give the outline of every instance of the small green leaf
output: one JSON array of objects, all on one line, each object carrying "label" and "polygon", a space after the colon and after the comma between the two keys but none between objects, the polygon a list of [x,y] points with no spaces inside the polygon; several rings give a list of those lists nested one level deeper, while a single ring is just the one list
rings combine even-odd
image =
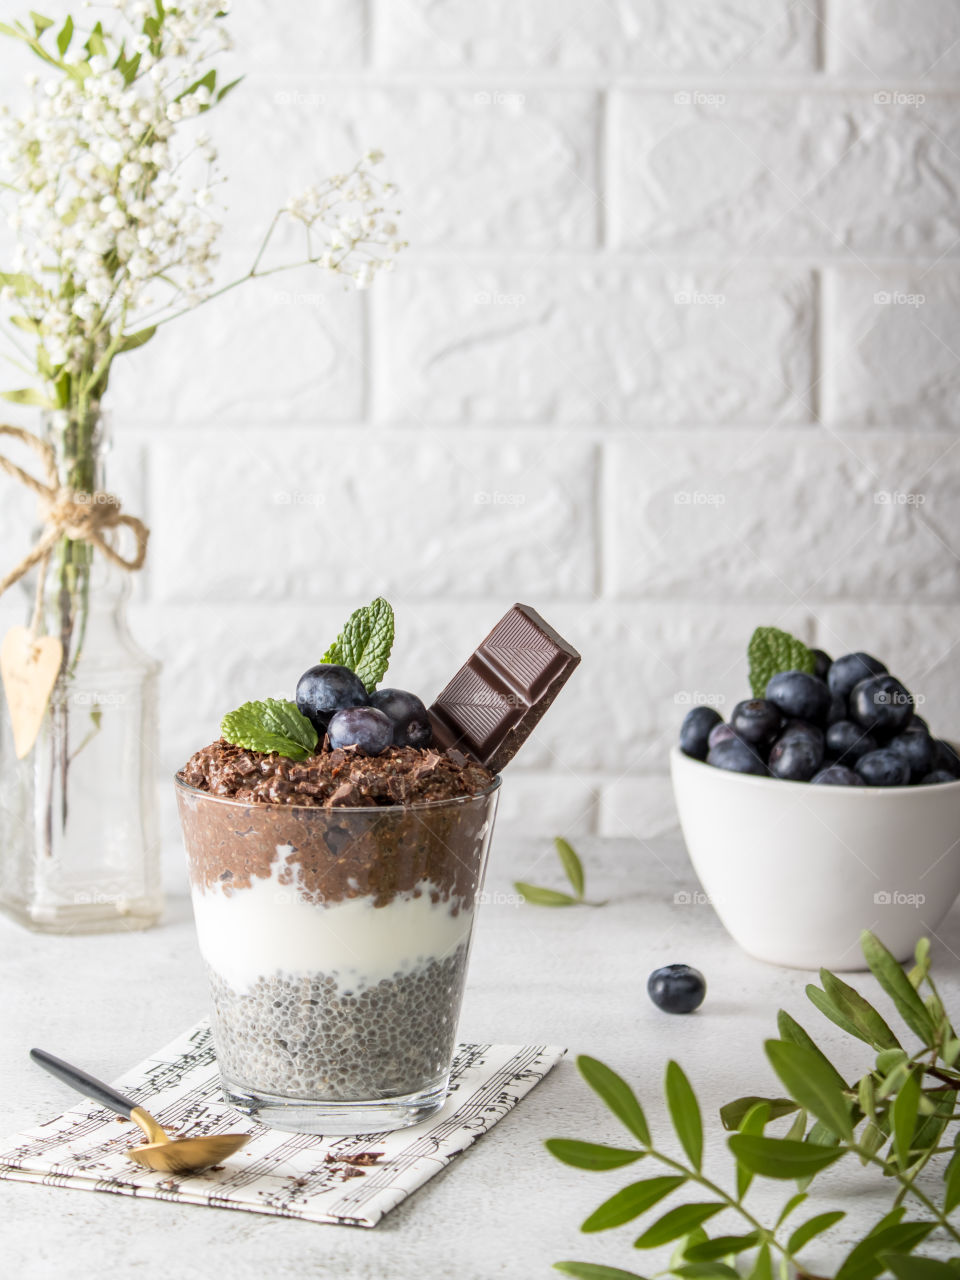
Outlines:
[{"label": "small green leaf", "polygon": [[588,1233],[605,1230],[622,1225],[649,1209],[687,1181],[684,1176],[662,1176],[630,1184],[599,1206],[582,1224],[581,1231]]},{"label": "small green leaf", "polygon": [[773,675],[790,670],[798,670],[813,674],[816,660],[814,654],[802,641],[775,627],[757,627],[748,643],[749,679],[754,698],[761,698],[765,696],[767,684]]},{"label": "small green leaf", "polygon": [[906,1254],[888,1252],[879,1255],[879,1261],[900,1280],[957,1280],[958,1271],[949,1263],[930,1258],[916,1257]]},{"label": "small green leaf", "polygon": [[54,20],[46,17],[31,9],[30,14],[36,35],[38,39],[43,35],[45,31],[54,25]]},{"label": "small green leaf", "polygon": [[871,970],[881,986],[891,998],[904,1021],[927,1046],[932,1046],[935,1036],[935,1026],[926,1007],[894,956],[872,932],[865,930],[861,937],[861,945],[864,956]]},{"label": "small green leaf", "polygon": [[815,1216],[794,1230],[789,1238],[788,1245],[790,1252],[795,1253],[804,1247],[808,1242],[834,1225],[845,1217],[845,1212],[837,1210],[823,1213]]},{"label": "small green leaf", "polygon": [[62,58],[65,55],[69,47],[74,31],[74,25],[72,17],[68,15],[64,24],[57,36],[57,48]]},{"label": "small green leaf", "polygon": [[766,1052],[774,1069],[793,1097],[804,1107],[840,1136],[852,1138],[853,1128],[849,1105],[841,1089],[837,1085],[835,1068],[823,1064],[822,1057],[803,1046],[778,1040],[766,1041]]},{"label": "small green leaf", "polygon": [[855,1027],[857,1036],[876,1050],[900,1048],[899,1041],[880,1013],[851,986],[827,970],[822,968],[820,975],[823,987],[827,994]]},{"label": "small green leaf", "polygon": [[12,403],[37,406],[49,409],[55,409],[55,405],[45,394],[34,387],[0,392],[0,397]]},{"label": "small green leaf", "polygon": [[613,1147],[576,1140],[556,1138],[547,1140],[545,1144],[550,1153],[564,1163],[586,1170],[601,1171],[622,1167],[642,1158],[643,1153],[639,1151]]},{"label": "small green leaf", "polygon": [[42,325],[40,321],[29,317],[14,314],[9,316],[9,323],[22,330],[35,335],[42,332]]},{"label": "small green leaf", "polygon": [[554,1269],[574,1277],[578,1280],[645,1280],[645,1278],[634,1272],[618,1268],[595,1263],[565,1260],[553,1263]]},{"label": "small green leaf", "polygon": [[752,1268],[748,1274],[748,1280],[772,1280],[772,1263],[770,1245],[765,1243],[758,1252],[757,1257]]},{"label": "small green leaf", "polygon": [[707,1241],[691,1246],[686,1252],[686,1257],[692,1261],[714,1261],[743,1252],[755,1246],[759,1240],[759,1235],[755,1230],[746,1234],[719,1236]]},{"label": "small green leaf", "polygon": [[676,1062],[671,1060],[667,1066],[665,1078],[665,1091],[672,1122],[686,1154],[695,1168],[699,1171],[702,1163],[703,1133],[700,1109],[694,1092],[684,1072]]},{"label": "small green leaf", "polygon": [[219,90],[216,96],[216,102],[218,103],[222,101],[236,86],[240,84],[244,77],[242,76],[228,83]]},{"label": "small green leaf", "polygon": [[636,1249],[647,1249],[659,1247],[678,1238],[723,1210],[725,1206],[721,1203],[696,1202],[681,1205],[669,1211],[649,1227],[634,1243]]},{"label": "small green leaf", "polygon": [[363,682],[368,692],[374,691],[386,672],[394,638],[394,617],[392,608],[384,598],[378,597],[370,605],[359,608],[352,614],[337,638],[329,648],[321,662],[345,666],[354,671]]},{"label": "small green leaf", "polygon": [[904,1170],[908,1165],[913,1136],[917,1121],[920,1097],[920,1085],[916,1074],[911,1072],[907,1076],[893,1103],[892,1112],[894,1147],[899,1165]]},{"label": "small green leaf", "polygon": [[634,1092],[625,1080],[604,1063],[587,1055],[580,1055],[577,1059],[578,1069],[587,1083],[613,1113],[644,1146],[650,1146],[651,1140],[646,1119],[640,1103]]},{"label": "small green leaf", "polygon": [[907,1063],[909,1059],[905,1051],[900,1049],[880,1051],[876,1056],[876,1066],[878,1071],[882,1076],[886,1076],[899,1065]]},{"label": "small green leaf", "polygon": [[118,354],[135,349],[143,345],[153,337],[157,330],[157,326],[153,325],[145,328],[124,337],[117,349]]},{"label": "small green leaf", "polygon": [[781,1211],[777,1221],[777,1227],[781,1226],[792,1213],[803,1203],[808,1199],[807,1193],[803,1192],[799,1192],[791,1197]]},{"label": "small green leaf", "polygon": [[948,1067],[954,1067],[960,1057],[960,1038],[949,1037],[944,1043],[941,1053],[941,1057]]},{"label": "small green leaf", "polygon": [[274,752],[297,761],[305,759],[316,749],[318,738],[316,729],[291,701],[272,699],[249,702],[224,716],[220,728],[222,737],[229,742],[249,750],[264,752]]},{"label": "small green leaf", "polygon": [[801,1046],[818,1058],[824,1069],[830,1073],[836,1087],[842,1090],[846,1089],[846,1082],[823,1052],[802,1026],[798,1023],[784,1010],[780,1010],[777,1019],[778,1029],[782,1040]]},{"label": "small green leaf", "polygon": [[809,999],[820,1012],[849,1035],[859,1039],[863,1038],[854,1024],[826,993],[814,984],[809,984],[806,988],[806,993]]},{"label": "small green leaf", "polygon": [[935,1223],[902,1222],[875,1229],[854,1247],[843,1262],[836,1275],[836,1280],[873,1280],[885,1267],[879,1255],[889,1252],[908,1253],[926,1238],[935,1227]]},{"label": "small green leaf", "polygon": [[14,273],[0,272],[0,286],[7,287],[13,290],[14,294],[19,297],[24,297],[37,294],[43,294],[44,290],[41,285],[26,273],[18,272]]},{"label": "small green leaf", "polygon": [[529,904],[551,907],[564,907],[577,905],[578,900],[569,894],[543,887],[535,886],[525,882],[514,882],[514,887]]},{"label": "small green leaf", "polygon": [[800,1109],[790,1127],[783,1136],[788,1139],[802,1142],[806,1135],[807,1114],[804,1110]]},{"label": "small green leaf", "polygon": [[945,1185],[943,1211],[948,1216],[960,1203],[960,1150],[959,1148],[951,1158],[944,1173]]},{"label": "small green leaf", "polygon": [[808,1177],[826,1168],[840,1158],[844,1152],[835,1148],[824,1147],[816,1144],[761,1136],[736,1134],[728,1140],[728,1145],[735,1156],[754,1172],[766,1177],[785,1179]]},{"label": "small green leaf", "polygon": [[583,898],[585,881],[583,867],[580,859],[569,842],[561,837],[555,837],[554,844],[566,875],[578,898]]},{"label": "small green leaf", "polygon": [[797,1111],[799,1106],[792,1099],[780,1098],[766,1098],[750,1095],[736,1100],[723,1106],[719,1112],[724,1128],[730,1131],[738,1131],[745,1115],[759,1103],[765,1103],[769,1109],[769,1119],[774,1120]]}]

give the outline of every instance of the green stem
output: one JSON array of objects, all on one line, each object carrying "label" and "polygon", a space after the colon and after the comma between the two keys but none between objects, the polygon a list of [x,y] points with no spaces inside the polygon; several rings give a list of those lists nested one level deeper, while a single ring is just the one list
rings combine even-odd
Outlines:
[{"label": "green stem", "polygon": [[744,1207],[741,1200],[735,1199],[721,1187],[700,1173],[652,1148],[648,1148],[648,1153],[657,1160],[685,1176],[716,1196],[729,1208],[737,1212],[760,1235],[760,1242],[771,1245],[788,1261],[801,1270],[794,1256],[787,1247],[778,1241],[774,1232],[767,1228]]},{"label": "green stem", "polygon": [[[912,1194],[928,1211],[936,1220],[939,1225],[960,1245],[960,1231],[953,1227],[946,1216],[930,1198],[909,1178],[894,1167],[892,1174],[901,1184],[903,1190],[897,1201],[906,1193]],[[890,1164],[856,1143],[842,1143],[842,1149],[856,1153],[864,1162],[873,1164],[887,1172],[891,1172]]]}]

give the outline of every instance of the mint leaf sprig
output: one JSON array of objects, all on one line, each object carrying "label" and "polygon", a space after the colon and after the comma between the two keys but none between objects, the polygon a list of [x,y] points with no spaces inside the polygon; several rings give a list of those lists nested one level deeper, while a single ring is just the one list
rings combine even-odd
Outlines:
[{"label": "mint leaf sprig", "polygon": [[561,837],[555,837],[554,845],[565,874],[575,893],[571,894],[520,881],[514,882],[514,888],[532,905],[551,907],[563,907],[581,905],[599,907],[606,903],[588,901],[585,897],[585,874],[581,860],[569,842]]},{"label": "mint leaf sprig", "polygon": [[386,672],[395,636],[395,622],[392,606],[382,597],[377,597],[369,605],[360,607],[353,612],[338,636],[321,659],[322,663],[344,666],[355,672],[370,693],[376,689]]},{"label": "mint leaf sprig", "polygon": [[250,701],[224,716],[220,726],[221,736],[227,741],[247,749],[263,752],[274,752],[296,761],[302,761],[314,752],[318,742],[318,734],[311,722],[299,711],[295,703],[285,700],[269,698],[262,701]]},{"label": "mint leaf sprig", "polygon": [[[824,1170],[853,1155],[861,1167],[875,1167],[898,1186],[891,1208],[849,1249],[833,1274],[837,1280],[872,1280],[884,1273],[902,1280],[957,1280],[960,1275],[960,1229],[954,1215],[960,1204],[960,1043],[932,978],[927,938],[917,944],[915,966],[907,973],[874,934],[865,931],[860,942],[868,966],[921,1046],[909,1053],[881,1014],[855,989],[825,969],[819,986],[807,987],[811,1002],[837,1026],[875,1051],[874,1064],[858,1082],[849,1085],[808,1033],[783,1009],[778,1016],[779,1038],[766,1041],[766,1054],[788,1096],[779,1098],[744,1097],[720,1109],[734,1166],[735,1193],[703,1174],[703,1121],[696,1095],[678,1063],[667,1064],[665,1086],[669,1115],[685,1157],[661,1150],[652,1137],[641,1104],[629,1084],[601,1061],[581,1055],[577,1066],[588,1084],[637,1141],[637,1146],[610,1146],[567,1138],[547,1140],[546,1147],[558,1160],[584,1170],[611,1170],[646,1158],[665,1168],[664,1174],[629,1184],[602,1203],[581,1225],[582,1232],[605,1230],[631,1222],[683,1187],[693,1199],[670,1208],[634,1240],[634,1249],[647,1249],[676,1242],[675,1252],[664,1273],[685,1280],[772,1280],[775,1261],[782,1274],[815,1280],[799,1258],[807,1245],[846,1217],[841,1209],[817,1213],[794,1227],[792,1216],[807,1202],[809,1184]],[[743,1204],[746,1192],[756,1177],[800,1184],[792,1188],[773,1224],[768,1226]],[[643,1280],[636,1272],[586,1261],[555,1262],[555,1269],[583,1280]],[[742,1232],[709,1237],[706,1223],[723,1210],[736,1212],[744,1223]],[[919,1172],[939,1157],[942,1191],[918,1183]],[[914,1252],[931,1236],[952,1254],[950,1262]],[[766,1126],[783,1116],[794,1117],[786,1134],[771,1137]],[[925,1220],[907,1219],[907,1201],[921,1205]]]},{"label": "mint leaf sprig", "polygon": [[775,627],[756,627],[748,644],[749,680],[754,698],[764,698],[767,685],[773,675],[790,670],[799,670],[810,674],[814,672],[816,661],[815,655],[802,641]]}]

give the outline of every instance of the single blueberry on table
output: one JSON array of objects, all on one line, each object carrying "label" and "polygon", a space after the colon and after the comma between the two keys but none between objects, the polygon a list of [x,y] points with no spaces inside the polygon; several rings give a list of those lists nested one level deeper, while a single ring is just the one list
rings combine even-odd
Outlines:
[{"label": "single blueberry on table", "polygon": [[682,753],[699,760],[705,760],[709,748],[709,738],[711,731],[722,723],[722,718],[714,708],[704,705],[699,705],[690,709],[685,716],[681,726],[679,737],[679,745]]},{"label": "single blueberry on table", "polygon": [[863,779],[853,770],[844,765],[838,764],[832,764],[822,769],[811,778],[811,785],[826,785],[861,786],[865,785]]},{"label": "single blueberry on table", "polygon": [[369,755],[379,755],[393,743],[394,725],[383,712],[371,707],[353,707],[338,711],[331,717],[327,730],[331,747],[335,749],[356,746]]},{"label": "single blueberry on table", "polygon": [[891,738],[887,745],[887,749],[902,757],[910,769],[911,781],[915,782],[930,773],[935,767],[936,748],[933,740],[925,730],[914,728],[912,722],[907,730]]},{"label": "single blueberry on table", "polygon": [[779,779],[800,782],[808,781],[819,769],[823,759],[822,743],[818,743],[809,736],[788,732],[775,742],[770,751],[768,765],[770,774]]},{"label": "single blueberry on table", "polygon": [[819,726],[800,719],[790,719],[785,722],[779,736],[780,740],[790,737],[801,737],[806,738],[816,745],[822,754],[825,748],[825,737],[824,732]]},{"label": "single blueberry on table", "polygon": [[956,778],[960,778],[960,755],[951,743],[943,739],[935,739],[935,769],[952,774]]},{"label": "single blueberry on table", "polygon": [[354,672],[348,668],[333,664],[320,664],[307,670],[299,679],[296,690],[296,704],[301,713],[311,721],[321,737],[325,731],[332,715],[342,709],[367,705],[368,697],[364,684]]},{"label": "single blueberry on table", "polygon": [[777,705],[785,716],[804,720],[819,725],[825,724],[830,705],[830,692],[825,682],[806,672],[795,670],[775,674],[767,684],[766,697]]},{"label": "single blueberry on table", "polygon": [[902,683],[890,674],[885,674],[861,680],[854,688],[849,699],[850,719],[875,734],[891,736],[900,732],[905,728],[913,715],[914,699]]},{"label": "single blueberry on table", "polygon": [[731,714],[730,723],[737,736],[752,744],[768,743],[778,734],[782,721],[781,712],[775,704],[765,699],[752,699],[737,703]]},{"label": "single blueberry on table", "polygon": [[767,775],[768,771],[763,759],[757,752],[756,748],[734,736],[720,742],[709,750],[706,762],[710,765],[723,769],[744,774]]},{"label": "single blueberry on table", "polygon": [[849,720],[842,720],[828,727],[825,739],[827,753],[839,763],[852,765],[863,755],[878,749],[878,743],[872,735],[858,725]]},{"label": "single blueberry on table", "polygon": [[372,693],[369,699],[370,705],[384,713],[393,725],[393,745],[426,748],[432,740],[432,730],[426,707],[419,697],[409,692],[393,688],[383,688]]},{"label": "single blueberry on table", "polygon": [[832,665],[832,660],[826,652],[816,647],[812,652],[815,658],[814,675],[823,680],[826,680],[829,670]]},{"label": "single blueberry on table", "polygon": [[728,724],[722,722],[715,725],[708,735],[708,750],[712,750],[716,746],[723,742],[727,741],[736,737],[733,727]]},{"label": "single blueberry on table", "polygon": [[684,964],[672,964],[655,970],[648,978],[647,989],[649,997],[657,1007],[668,1013],[683,1014],[693,1012],[702,1004],[706,993],[706,981],[701,971]]},{"label": "single blueberry on table", "polygon": [[957,780],[956,776],[944,770],[938,769],[932,771],[921,779],[918,785],[933,785],[953,782]]},{"label": "single blueberry on table", "polygon": [[870,655],[862,652],[855,652],[844,655],[833,662],[827,675],[827,682],[832,694],[848,698],[855,685],[869,677],[886,673],[887,669],[884,664]]},{"label": "single blueberry on table", "polygon": [[889,787],[906,785],[909,781],[910,771],[906,761],[894,752],[883,748],[866,754],[857,761],[856,771],[868,786]]}]

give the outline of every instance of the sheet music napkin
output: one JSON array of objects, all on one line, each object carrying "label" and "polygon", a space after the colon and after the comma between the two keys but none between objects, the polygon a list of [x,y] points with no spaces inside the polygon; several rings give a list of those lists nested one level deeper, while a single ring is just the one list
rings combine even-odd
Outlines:
[{"label": "sheet music napkin", "polygon": [[[144,1169],[125,1158],[124,1149],[136,1143],[138,1132],[104,1109],[86,1101],[57,1117],[0,1144],[0,1178],[300,1218],[318,1222],[371,1227],[508,1113],[559,1062],[566,1049],[548,1046],[459,1045],[454,1061],[450,1095],[439,1113],[419,1125],[387,1134],[337,1138],[279,1132],[257,1124],[222,1103],[210,1029],[203,1021],[117,1080],[116,1084],[178,1136],[249,1130],[257,1136],[221,1168],[194,1175],[171,1175]],[[380,1153],[373,1164],[363,1164],[364,1153]]]}]

